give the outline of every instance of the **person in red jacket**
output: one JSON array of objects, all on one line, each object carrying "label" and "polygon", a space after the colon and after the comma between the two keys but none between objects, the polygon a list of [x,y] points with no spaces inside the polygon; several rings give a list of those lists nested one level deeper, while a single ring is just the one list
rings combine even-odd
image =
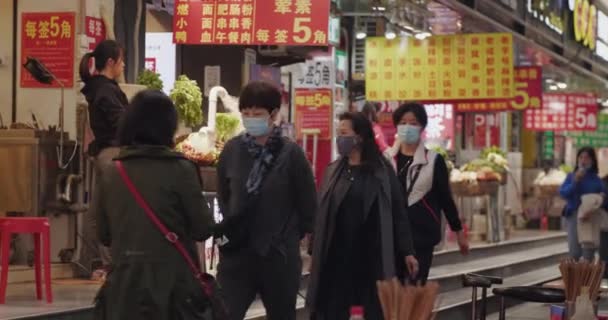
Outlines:
[{"label": "person in red jacket", "polygon": [[366,102],[361,112],[369,119],[372,124],[372,126],[374,133],[375,141],[381,152],[384,153],[389,147],[381,127],[378,123],[378,118],[377,114],[379,107],[377,104],[370,102]]}]

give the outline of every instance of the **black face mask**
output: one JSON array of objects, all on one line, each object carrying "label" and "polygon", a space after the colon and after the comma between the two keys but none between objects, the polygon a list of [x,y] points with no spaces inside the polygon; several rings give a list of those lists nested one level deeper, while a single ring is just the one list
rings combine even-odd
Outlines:
[{"label": "black face mask", "polygon": [[339,154],[344,157],[348,157],[354,148],[358,145],[357,138],[356,136],[338,136],[336,141]]}]

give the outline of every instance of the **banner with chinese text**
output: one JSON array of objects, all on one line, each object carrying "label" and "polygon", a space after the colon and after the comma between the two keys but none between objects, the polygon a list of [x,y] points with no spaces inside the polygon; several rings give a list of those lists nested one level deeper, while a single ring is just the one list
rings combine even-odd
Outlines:
[{"label": "banner with chinese text", "polygon": [[383,37],[368,38],[366,42],[366,96],[368,100],[376,101],[391,100],[409,100],[426,101],[500,99],[510,98],[514,97],[513,52],[512,34],[502,33],[476,34],[445,36],[435,36],[425,40],[419,40],[409,37],[388,40]]},{"label": "banner with chinese text", "polygon": [[318,46],[327,45],[328,39],[330,0],[180,0],[175,2],[174,27],[174,42],[178,44],[253,45],[303,45]]},{"label": "banner with chinese text", "polygon": [[331,89],[323,89],[313,90],[299,89],[295,91],[294,108],[294,114],[296,134],[298,140],[302,139],[302,130],[309,129],[318,129],[321,131],[318,138],[322,140],[327,140],[331,139],[332,133],[332,93]]},{"label": "banner with chinese text", "polygon": [[598,116],[598,121],[597,130],[592,132],[578,132],[568,133],[568,136],[574,139],[574,143],[577,148],[581,148],[587,146],[595,148],[608,148],[608,114],[600,113]]},{"label": "banner with chinese text", "polygon": [[[63,84],[67,88],[73,87],[74,79],[75,12],[73,12],[39,12],[35,13],[22,13],[21,36],[21,65],[26,62],[27,57],[32,57],[37,59],[43,63]],[[41,84],[32,77],[25,68],[21,68],[20,86],[24,88],[36,88],[61,87],[55,80],[51,85]]]},{"label": "banner with chinese text", "polygon": [[510,99],[498,99],[470,101],[460,101],[455,103],[457,112],[492,112],[512,110],[513,111],[519,111],[527,109],[534,109],[541,108],[542,104],[542,68],[537,66],[526,66],[524,67],[517,67],[514,69],[515,87],[514,97]]},{"label": "banner with chinese text", "polygon": [[100,42],[106,39],[106,33],[104,21],[100,18],[85,16],[85,25],[87,40],[89,45],[88,48],[92,52]]},{"label": "banner with chinese text", "polygon": [[333,88],[335,84],[335,71],[334,62],[328,58],[323,60],[306,60],[305,62],[297,64],[294,71],[293,70],[294,87],[298,89],[310,89]]},{"label": "banner with chinese text", "polygon": [[543,95],[543,107],[539,109],[524,110],[524,128],[528,130],[539,131],[595,131],[597,127],[597,118],[598,106],[596,96],[592,94],[580,93],[551,93]]}]

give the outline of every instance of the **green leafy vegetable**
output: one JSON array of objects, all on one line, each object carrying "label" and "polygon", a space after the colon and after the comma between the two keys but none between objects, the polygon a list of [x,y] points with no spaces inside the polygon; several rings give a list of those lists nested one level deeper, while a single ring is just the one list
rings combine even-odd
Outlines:
[{"label": "green leafy vegetable", "polygon": [[173,100],[177,109],[179,117],[188,127],[194,127],[199,125],[203,122],[202,105],[202,93],[195,80],[191,80],[185,75],[181,75],[176,81],[173,89],[170,94],[171,99]]},{"label": "green leafy vegetable", "polygon": [[475,172],[483,169],[484,168],[488,168],[492,169],[492,171],[500,173],[502,173],[506,171],[504,167],[504,166],[499,165],[494,162],[491,161],[486,159],[476,159],[464,165],[462,169],[467,172],[470,171]]},{"label": "green leafy vegetable", "polygon": [[565,173],[569,173],[573,172],[574,168],[573,170],[572,166],[566,165],[564,164],[559,167],[559,170],[563,171]]},{"label": "green leafy vegetable", "polygon": [[145,85],[148,89],[162,90],[163,88],[163,83],[161,79],[160,78],[160,74],[159,74],[148,69],[144,69],[138,76],[136,83],[141,85]]},{"label": "green leafy vegetable", "polygon": [[506,158],[507,156],[506,152],[504,151],[500,148],[496,146],[492,146],[483,150],[482,149],[481,158],[483,159],[487,159],[490,153],[495,153],[502,156],[502,157]]},{"label": "green leafy vegetable", "polygon": [[239,117],[233,114],[225,113],[218,113],[216,116],[216,138],[218,142],[225,142],[232,138],[236,133],[240,124],[240,120]]}]

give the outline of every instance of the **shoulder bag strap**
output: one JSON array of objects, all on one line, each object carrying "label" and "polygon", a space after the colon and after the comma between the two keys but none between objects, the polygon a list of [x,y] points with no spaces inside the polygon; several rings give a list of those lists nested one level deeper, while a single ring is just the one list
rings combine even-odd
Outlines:
[{"label": "shoulder bag strap", "polygon": [[202,284],[203,288],[207,294],[211,294],[211,288],[205,283],[202,273],[196,265],[194,261],[176,234],[168,229],[160,220],[139,192],[128,175],[121,161],[114,161],[115,165],[123,181],[136,202],[144,211],[148,217],[169,242],[171,243],[182,256],[188,265],[196,279]]}]

